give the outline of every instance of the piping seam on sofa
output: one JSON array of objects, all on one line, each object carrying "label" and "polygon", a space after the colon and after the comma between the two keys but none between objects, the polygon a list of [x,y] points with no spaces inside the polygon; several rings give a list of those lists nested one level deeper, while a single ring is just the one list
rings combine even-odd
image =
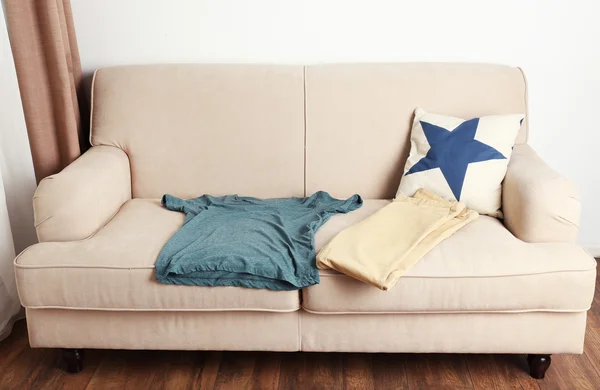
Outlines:
[{"label": "piping seam on sofa", "polygon": [[507,310],[455,310],[443,311],[437,310],[425,311],[421,310],[415,311],[351,311],[353,312],[345,311],[334,312],[324,311],[316,311],[308,309],[302,305],[301,309],[311,314],[324,315],[371,315],[371,314],[375,315],[382,314],[380,315],[395,314],[488,314],[492,313],[503,314],[514,314],[540,312],[563,313],[576,313],[589,311],[590,307],[583,309],[529,309]]},{"label": "piping seam on sofa", "polygon": [[[536,272],[521,274],[493,275],[483,275],[479,276],[475,275],[459,276],[417,276],[405,275],[401,278],[410,279],[472,279],[495,278],[530,276],[561,273],[582,272],[586,273],[594,270],[597,268],[593,268],[578,270],[561,270],[540,272]],[[128,271],[155,269],[154,265],[140,266],[105,266],[68,264],[62,265],[35,265],[21,264],[17,263],[18,257],[14,260],[14,265],[16,268],[29,269],[51,269],[55,268],[60,269],[70,268],[77,269],[83,268],[100,269],[130,270]],[[320,274],[320,277],[347,277],[345,274],[339,274],[328,273],[326,274]]]},{"label": "piping seam on sofa", "polygon": [[333,312],[317,311],[311,310],[301,306],[296,309],[269,309],[247,308],[200,309],[154,309],[150,308],[146,309],[134,308],[93,308],[79,307],[57,306],[23,306],[27,309],[36,310],[56,309],[61,310],[90,311],[141,312],[257,312],[280,313],[291,313],[301,311],[305,311],[312,314],[321,315],[378,315],[401,314],[411,315],[412,314],[509,314],[532,313],[541,313],[545,312],[552,313],[579,313],[588,311],[590,307],[583,309],[530,309],[508,310],[453,310],[443,311],[439,310],[425,311],[421,310],[417,311],[355,311],[351,312],[347,311]]},{"label": "piping seam on sofa", "polygon": [[35,310],[55,309],[62,310],[91,311],[107,311],[130,312],[260,312],[283,313],[291,313],[299,311],[302,308],[299,306],[295,309],[273,309],[251,308],[225,308],[203,309],[187,309],[183,308],[169,309],[147,308],[149,309],[133,308],[94,308],[82,307],[60,306],[30,306],[28,305],[24,308]]}]

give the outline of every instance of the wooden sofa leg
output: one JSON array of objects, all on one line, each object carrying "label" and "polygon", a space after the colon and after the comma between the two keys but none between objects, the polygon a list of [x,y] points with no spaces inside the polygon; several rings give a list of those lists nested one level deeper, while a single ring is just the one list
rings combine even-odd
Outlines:
[{"label": "wooden sofa leg", "polygon": [[528,363],[530,370],[530,374],[532,378],[539,379],[543,379],[547,370],[550,366],[551,362],[551,356],[548,354],[529,354],[527,358]]},{"label": "wooden sofa leg", "polygon": [[80,372],[83,368],[83,354],[84,350],[80,349],[62,349],[62,356],[67,366],[67,372],[71,374],[75,374]]}]

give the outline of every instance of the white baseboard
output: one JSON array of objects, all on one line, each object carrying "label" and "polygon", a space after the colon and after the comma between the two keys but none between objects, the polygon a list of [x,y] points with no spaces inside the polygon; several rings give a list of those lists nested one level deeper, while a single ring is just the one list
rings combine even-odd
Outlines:
[{"label": "white baseboard", "polygon": [[596,258],[600,258],[600,246],[596,245],[583,245],[583,248],[594,257]]}]

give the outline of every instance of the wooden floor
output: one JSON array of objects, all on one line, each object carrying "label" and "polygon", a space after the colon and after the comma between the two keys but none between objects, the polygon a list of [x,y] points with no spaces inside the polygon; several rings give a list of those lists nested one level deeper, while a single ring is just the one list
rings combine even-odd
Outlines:
[{"label": "wooden floor", "polygon": [[76,375],[65,374],[58,350],[29,348],[25,321],[19,321],[9,338],[0,343],[0,389],[214,389],[315,389],[570,389],[600,389],[600,284],[597,279],[595,299],[589,315],[584,355],[554,355],[552,364],[544,380],[534,380],[528,374],[524,355],[389,354],[218,352],[138,351],[86,350],[84,371]]}]

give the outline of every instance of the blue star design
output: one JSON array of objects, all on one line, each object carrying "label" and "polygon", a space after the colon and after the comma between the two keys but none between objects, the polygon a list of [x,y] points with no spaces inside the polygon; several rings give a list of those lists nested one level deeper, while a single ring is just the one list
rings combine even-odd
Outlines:
[{"label": "blue star design", "polygon": [[441,127],[425,122],[420,122],[427,140],[430,145],[430,149],[425,157],[421,158],[416,164],[412,166],[405,176],[415,173],[439,168],[444,176],[456,199],[460,199],[468,165],[472,163],[498,159],[507,159],[498,150],[486,144],[474,139],[480,118],[476,118],[464,122],[451,131]]}]

